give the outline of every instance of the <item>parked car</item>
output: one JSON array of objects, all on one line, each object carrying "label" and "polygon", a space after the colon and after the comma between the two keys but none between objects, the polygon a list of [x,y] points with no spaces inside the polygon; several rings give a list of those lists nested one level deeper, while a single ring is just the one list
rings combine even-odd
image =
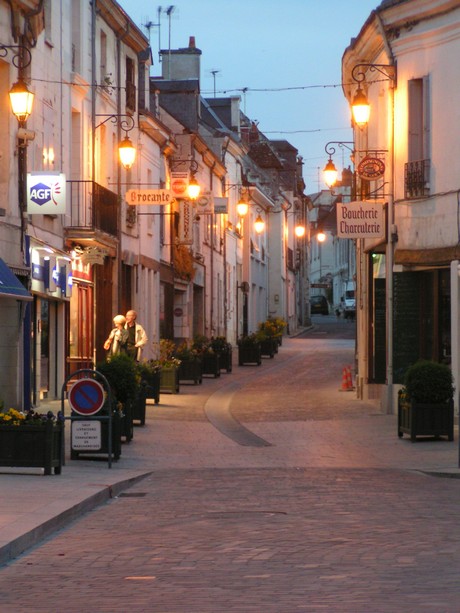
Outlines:
[{"label": "parked car", "polygon": [[319,295],[317,296],[312,296],[310,299],[310,312],[313,316],[315,314],[328,315],[329,313],[329,307],[328,302],[325,296]]}]

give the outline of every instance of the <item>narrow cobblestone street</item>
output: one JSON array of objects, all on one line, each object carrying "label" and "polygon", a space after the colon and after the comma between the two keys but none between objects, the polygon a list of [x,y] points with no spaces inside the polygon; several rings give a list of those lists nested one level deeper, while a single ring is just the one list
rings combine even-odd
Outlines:
[{"label": "narrow cobblestone street", "polygon": [[[0,570],[0,613],[62,612],[81,613],[141,612],[166,613],[290,613],[295,611],[357,613],[455,613],[459,611],[460,538],[457,526],[460,481],[438,470],[450,455],[455,467],[458,442],[438,441],[412,442],[396,437],[395,416],[381,415],[378,405],[356,401],[354,393],[340,392],[341,367],[353,360],[353,338],[345,324],[326,317],[302,337],[287,339],[273,360],[265,360],[260,367],[235,368],[233,374],[205,380],[201,386],[184,386],[178,396],[162,396],[160,405],[150,405],[146,428],[136,428],[134,442],[124,447],[120,464],[134,467],[140,456],[150,475]],[[108,471],[102,463],[99,472]]]}]

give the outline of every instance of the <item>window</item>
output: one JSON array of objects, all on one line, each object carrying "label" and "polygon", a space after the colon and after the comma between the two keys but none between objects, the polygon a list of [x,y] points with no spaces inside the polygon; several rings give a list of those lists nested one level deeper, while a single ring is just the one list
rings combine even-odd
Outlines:
[{"label": "window", "polygon": [[126,60],[126,106],[128,110],[135,111],[136,109],[136,94],[134,62],[131,58],[127,57]]},{"label": "window", "polygon": [[412,198],[423,197],[429,193],[430,149],[430,124],[429,101],[429,77],[411,79],[408,83],[408,161],[405,166],[405,198]]},{"label": "window", "polygon": [[107,79],[109,76],[107,70],[107,36],[104,31],[101,30],[100,37],[100,72],[99,83],[102,85],[108,85]]}]

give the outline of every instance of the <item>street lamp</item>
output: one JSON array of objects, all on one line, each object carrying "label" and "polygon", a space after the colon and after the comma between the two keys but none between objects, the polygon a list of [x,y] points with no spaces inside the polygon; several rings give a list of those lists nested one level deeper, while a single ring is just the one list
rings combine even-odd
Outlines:
[{"label": "street lamp", "polygon": [[28,88],[21,76],[19,79],[16,83],[15,82],[9,92],[9,95],[12,111],[21,126],[26,122],[32,110],[34,98],[34,95]]},{"label": "street lamp", "polygon": [[358,84],[357,90],[351,105],[353,118],[356,124],[360,127],[367,125],[370,115],[370,105],[367,97],[360,84],[366,81],[366,71],[373,72],[377,72],[385,76],[385,78],[393,82],[393,88],[396,84],[396,69],[395,65],[376,64],[366,63],[361,63],[354,66],[352,70],[351,76]]},{"label": "street lamp", "polygon": [[324,175],[325,183],[330,189],[336,185],[338,176],[338,172],[332,160],[332,155],[336,154],[336,148],[332,145],[336,145],[341,148],[345,147],[354,155],[354,142],[348,141],[329,141],[325,146],[325,151],[329,156],[327,163],[323,171]]},{"label": "street lamp", "polygon": [[118,146],[119,158],[122,165],[126,170],[130,170],[135,161],[136,155],[136,149],[132,142],[128,136],[128,133],[134,128],[135,124],[133,117],[131,115],[123,114],[96,114],[95,117],[104,117],[106,118],[94,127],[96,129],[111,119],[111,122],[118,125],[121,129],[125,131],[125,136],[123,140],[121,140]]}]

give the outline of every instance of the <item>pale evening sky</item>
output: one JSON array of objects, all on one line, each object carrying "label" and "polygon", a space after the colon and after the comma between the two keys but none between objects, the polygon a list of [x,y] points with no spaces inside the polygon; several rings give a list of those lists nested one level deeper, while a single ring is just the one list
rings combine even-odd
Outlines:
[{"label": "pale evening sky", "polygon": [[[287,0],[277,2],[270,0],[178,0],[173,4],[161,5],[143,0],[118,0],[119,4],[150,39],[154,63],[151,76],[161,75],[158,50],[188,47],[189,36],[195,36],[196,45],[201,51],[201,92],[204,97],[214,97],[214,85],[217,96],[241,95],[241,109],[252,119],[258,122],[259,128],[268,138],[288,140],[304,159],[304,176],[307,194],[323,188],[322,169],[328,159],[323,147],[330,141],[352,141],[349,109],[341,88],[341,58],[351,39],[357,35],[371,12],[380,4],[380,0]],[[338,168],[350,165],[346,149],[333,157]],[[170,17],[166,11],[173,6]],[[151,23],[150,32],[145,26]]]}]

